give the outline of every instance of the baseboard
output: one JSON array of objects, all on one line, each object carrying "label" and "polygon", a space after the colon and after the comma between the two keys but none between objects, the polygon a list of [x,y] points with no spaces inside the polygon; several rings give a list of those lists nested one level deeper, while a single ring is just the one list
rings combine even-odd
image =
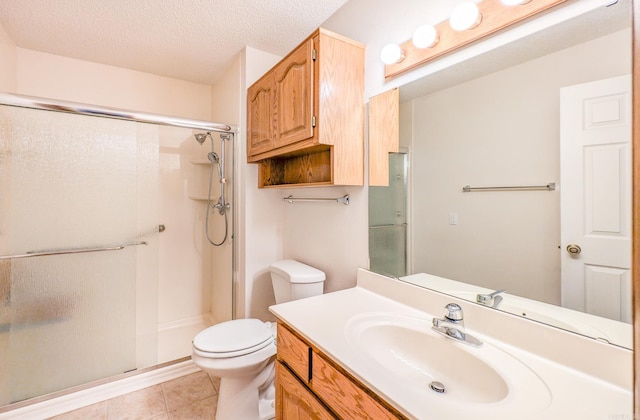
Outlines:
[{"label": "baseboard", "polygon": [[143,373],[139,373],[120,379],[42,401],[24,406],[0,413],[0,419],[23,419],[46,418],[57,415],[93,404],[164,382],[197,372],[201,370],[190,360],[180,362],[157,368],[152,369]]}]

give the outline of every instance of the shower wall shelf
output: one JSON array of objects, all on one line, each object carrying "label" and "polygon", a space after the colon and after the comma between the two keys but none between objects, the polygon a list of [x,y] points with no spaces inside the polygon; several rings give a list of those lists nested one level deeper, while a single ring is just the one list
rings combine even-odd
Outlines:
[{"label": "shower wall shelf", "polygon": [[197,165],[204,165],[208,166],[211,165],[211,161],[205,158],[201,159],[195,159],[188,161],[192,164]]},{"label": "shower wall shelf", "polygon": [[338,203],[341,203],[345,205],[350,205],[350,195],[344,195],[343,197],[331,198],[297,198],[290,195],[282,199],[282,200],[289,203],[298,202],[319,202],[334,201]]}]

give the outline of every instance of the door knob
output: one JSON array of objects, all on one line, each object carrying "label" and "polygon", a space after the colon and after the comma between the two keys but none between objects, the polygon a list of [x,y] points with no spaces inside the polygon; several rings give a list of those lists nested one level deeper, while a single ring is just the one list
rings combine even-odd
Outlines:
[{"label": "door knob", "polygon": [[567,252],[573,255],[576,255],[581,253],[581,248],[579,245],[575,244],[568,244],[566,248]]}]

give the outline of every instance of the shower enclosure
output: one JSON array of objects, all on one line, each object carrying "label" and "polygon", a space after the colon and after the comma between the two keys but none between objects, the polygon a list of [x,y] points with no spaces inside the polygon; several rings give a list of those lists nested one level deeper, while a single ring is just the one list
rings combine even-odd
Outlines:
[{"label": "shower enclosure", "polygon": [[389,153],[389,186],[369,186],[369,245],[370,267],[372,271],[398,277],[407,275],[408,263],[408,204],[408,153]]},{"label": "shower enclosure", "polygon": [[[208,203],[204,181],[198,178],[198,167],[205,166],[195,158],[188,160],[182,150],[192,150],[195,134],[204,133],[213,139],[221,133],[232,146],[235,137],[231,127],[220,124],[151,115],[0,93],[0,407],[5,405],[153,365],[158,364],[158,330],[160,305],[159,288],[161,241],[159,233],[163,228],[160,207],[167,194],[161,190],[160,160],[169,153],[180,154],[179,159],[193,165],[191,185],[186,187],[199,209]],[[228,197],[233,196],[227,176],[220,171],[221,197],[226,212],[232,212]],[[204,209],[217,235],[232,236],[230,223],[224,221],[225,231],[219,231],[220,222],[210,215],[215,208]],[[233,278],[221,280],[229,282],[232,291]],[[181,147],[166,146],[171,142]]]}]

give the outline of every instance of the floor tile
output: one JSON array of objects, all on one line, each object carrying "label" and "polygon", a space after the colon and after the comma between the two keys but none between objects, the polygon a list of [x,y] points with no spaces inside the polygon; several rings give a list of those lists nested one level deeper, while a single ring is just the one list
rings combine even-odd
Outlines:
[{"label": "floor tile", "polygon": [[213,396],[185,406],[176,409],[169,412],[169,416],[170,420],[211,420],[215,419],[215,415],[217,404],[217,396]]},{"label": "floor tile", "polygon": [[50,420],[84,420],[88,419],[97,420],[107,420],[107,401],[102,401],[102,402],[94,404],[71,411],[54,417],[50,418]]},{"label": "floor tile", "polygon": [[201,371],[186,376],[162,383],[162,387],[166,401],[167,409],[171,411],[177,408],[217,395],[217,393],[208,375]]},{"label": "floor tile", "polygon": [[161,414],[166,414],[167,408],[164,398],[161,383],[150,387],[114,398],[107,401],[107,420],[137,420],[148,419]]}]

